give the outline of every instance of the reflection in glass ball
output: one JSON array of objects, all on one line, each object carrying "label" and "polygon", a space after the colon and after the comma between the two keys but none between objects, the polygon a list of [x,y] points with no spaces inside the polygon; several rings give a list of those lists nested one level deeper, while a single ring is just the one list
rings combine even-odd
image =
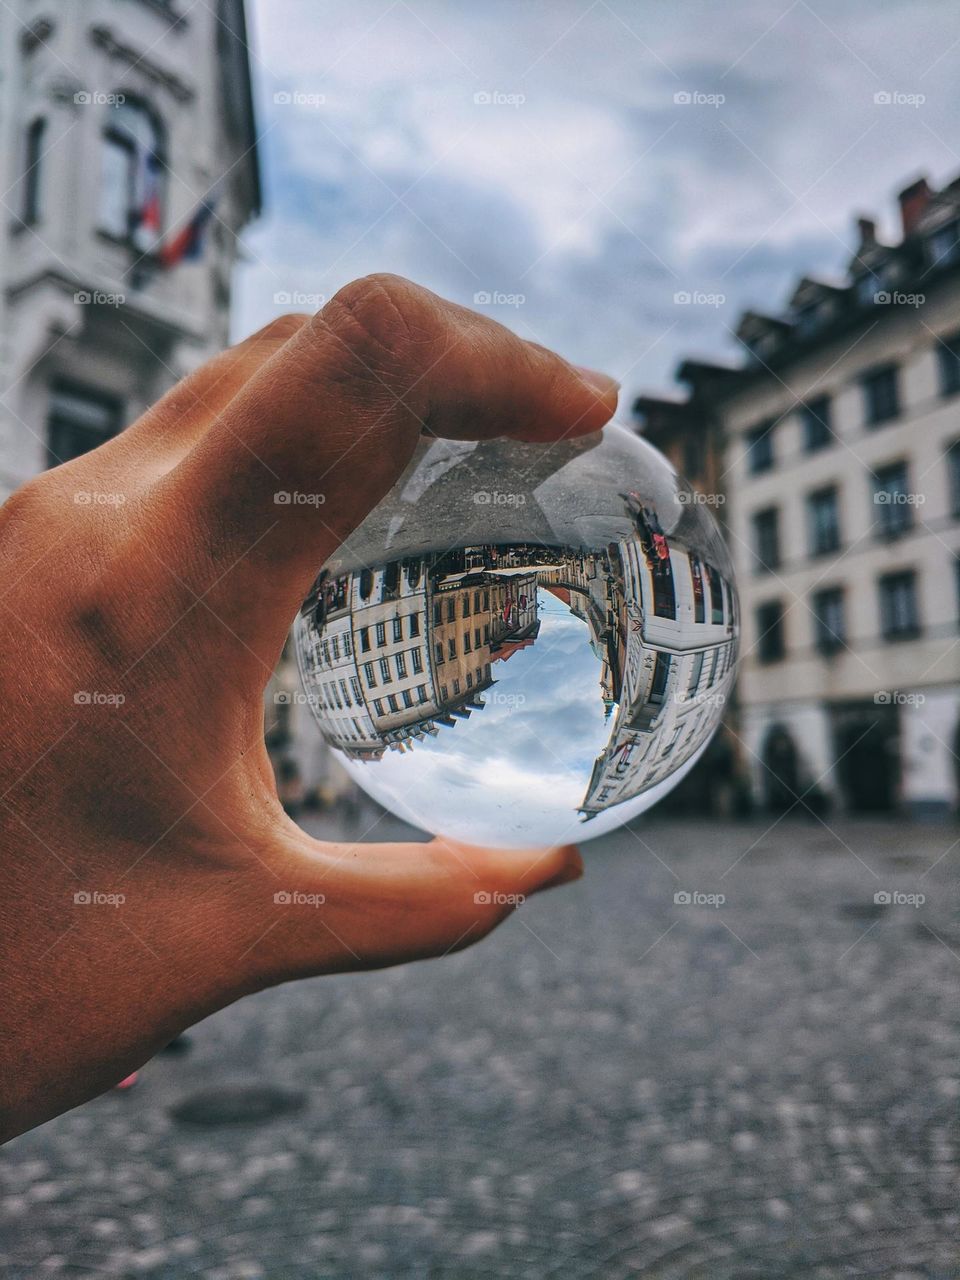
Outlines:
[{"label": "reflection in glass ball", "polygon": [[600,435],[544,447],[503,441],[471,443],[426,439],[396,486],[322,569],[296,623],[296,647],[305,694],[325,738],[356,782],[385,807],[423,829],[476,843],[509,846],[583,840],[611,830],[649,808],[686,774],[710,742],[733,683],[738,645],[738,609],[728,554],[708,506],[651,446],[620,427],[609,427]]}]

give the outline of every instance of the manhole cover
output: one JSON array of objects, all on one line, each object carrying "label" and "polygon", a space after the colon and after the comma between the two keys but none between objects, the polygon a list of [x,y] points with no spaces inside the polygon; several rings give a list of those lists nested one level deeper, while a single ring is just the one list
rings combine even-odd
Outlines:
[{"label": "manhole cover", "polygon": [[298,1091],[267,1085],[224,1085],[194,1093],[171,1108],[171,1114],[176,1120],[186,1123],[205,1126],[216,1126],[236,1123],[267,1120],[300,1110],[306,1105],[306,1095]]}]

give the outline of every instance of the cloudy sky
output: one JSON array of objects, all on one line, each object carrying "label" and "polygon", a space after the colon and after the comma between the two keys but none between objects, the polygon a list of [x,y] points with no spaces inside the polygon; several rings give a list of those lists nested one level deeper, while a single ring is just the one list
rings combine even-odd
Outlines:
[{"label": "cloudy sky", "polygon": [[[940,184],[960,173],[955,85],[960,74],[960,11],[953,0],[638,0],[298,0],[249,0],[268,211],[246,238],[248,261],[238,278],[236,330],[239,337],[284,308],[308,310],[350,279],[376,269],[402,273],[461,303],[482,307],[518,332],[621,377],[627,391],[669,389],[676,361],[686,355],[736,356],[731,332],[743,307],[780,308],[799,272],[841,276],[851,252],[853,218],[860,211],[877,215],[883,233],[895,234],[895,192],[923,171]],[[677,304],[682,292],[702,295],[700,302]]]}]

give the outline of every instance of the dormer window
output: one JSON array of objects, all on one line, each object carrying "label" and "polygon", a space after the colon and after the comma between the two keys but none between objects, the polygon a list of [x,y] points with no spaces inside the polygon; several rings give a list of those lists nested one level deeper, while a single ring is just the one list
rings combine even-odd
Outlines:
[{"label": "dormer window", "polygon": [[939,228],[929,236],[927,244],[930,263],[934,266],[945,266],[960,259],[960,220],[955,219]]},{"label": "dormer window", "polygon": [[102,138],[101,194],[99,216],[99,229],[110,237],[127,242],[138,252],[147,252],[156,246],[162,234],[166,163],[162,130],[152,112],[140,102],[118,95],[122,99],[116,106],[108,107]]}]

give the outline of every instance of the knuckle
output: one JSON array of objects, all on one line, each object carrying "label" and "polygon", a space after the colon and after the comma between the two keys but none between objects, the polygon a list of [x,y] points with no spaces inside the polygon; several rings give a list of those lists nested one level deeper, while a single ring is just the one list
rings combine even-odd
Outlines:
[{"label": "knuckle", "polygon": [[334,332],[351,354],[364,362],[404,367],[415,357],[415,350],[433,342],[438,329],[435,305],[426,291],[399,276],[379,272],[359,279],[343,287],[318,314],[317,321]]},{"label": "knuckle", "polygon": [[250,337],[247,341],[255,345],[266,341],[271,343],[284,342],[298,333],[303,326],[309,322],[310,316],[304,313],[286,313],[273,319]]}]

